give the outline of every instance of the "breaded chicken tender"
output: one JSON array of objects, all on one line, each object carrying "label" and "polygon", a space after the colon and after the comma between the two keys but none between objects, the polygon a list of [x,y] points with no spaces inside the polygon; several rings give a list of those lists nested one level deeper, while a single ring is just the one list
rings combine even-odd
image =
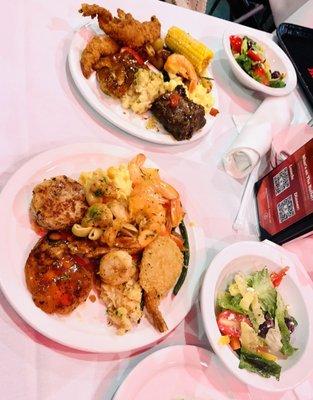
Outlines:
[{"label": "breaded chicken tender", "polygon": [[130,13],[126,13],[120,9],[117,10],[118,17],[113,17],[111,13],[106,9],[97,5],[82,4],[80,11],[84,16],[98,17],[99,27],[110,37],[125,46],[131,47],[133,48],[140,47],[148,43],[152,43],[160,37],[161,25],[158,19],[154,16],[152,16],[150,21],[141,22],[133,18],[133,17]]},{"label": "breaded chicken tender", "polygon": [[168,329],[166,324],[158,308],[160,298],[164,297],[174,285],[180,275],[183,263],[183,257],[182,253],[174,241],[169,236],[159,236],[151,243],[144,250],[140,268],[139,282],[144,291],[144,295],[145,305],[148,313],[151,317],[154,325],[161,333]]},{"label": "breaded chicken tender", "polygon": [[80,62],[82,71],[85,78],[89,78],[93,70],[93,67],[100,59],[102,57],[115,54],[119,51],[120,47],[114,40],[109,37],[105,35],[100,35],[92,38],[85,48],[82,53]]},{"label": "breaded chicken tender", "polygon": [[56,230],[69,228],[74,224],[80,222],[88,208],[83,187],[78,182],[63,175],[64,176],[59,176],[43,181],[34,188],[30,209],[32,216],[39,226],[49,230]]}]

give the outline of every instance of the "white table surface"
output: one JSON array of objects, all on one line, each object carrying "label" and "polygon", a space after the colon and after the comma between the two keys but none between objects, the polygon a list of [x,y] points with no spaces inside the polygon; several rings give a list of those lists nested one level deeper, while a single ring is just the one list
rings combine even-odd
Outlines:
[{"label": "white table surface", "polygon": [[309,0],[295,11],[295,12],[288,17],[285,22],[287,22],[306,27],[311,28],[313,29],[313,0]]},{"label": "white table surface", "polygon": [[[86,22],[78,13],[80,2],[75,0],[51,1],[30,0],[26,2],[16,1],[7,2],[2,8],[3,20],[1,26],[2,35],[1,86],[0,108],[1,112],[0,173],[0,189],[24,162],[40,152],[60,145],[78,142],[104,142],[133,148],[144,152],[160,165],[189,169],[190,189],[197,203],[199,220],[203,225],[206,239],[208,264],[213,256],[226,245],[239,240],[255,238],[255,228],[253,220],[246,232],[237,235],[232,229],[232,224],[239,206],[243,185],[225,174],[221,165],[221,157],[237,134],[231,115],[239,115],[254,111],[262,101],[262,97],[242,88],[231,73],[222,50],[222,35],[229,22],[153,0],[109,0],[104,3],[113,10],[118,7],[131,11],[136,7],[134,14],[138,19],[157,14],[165,30],[174,23],[191,32],[216,51],[213,66],[215,82],[220,89],[220,117],[211,133],[202,142],[176,147],[164,147],[143,142],[124,133],[108,123],[90,109],[78,93],[69,76],[66,60],[73,30]],[[181,343],[195,344],[210,347],[204,335],[199,309],[197,304],[184,321],[160,343],[144,352],[128,354],[88,354],[64,347],[45,338],[30,327],[18,316],[0,292],[0,348],[1,360],[0,371],[1,399],[52,400],[71,398],[96,400],[101,399],[109,400],[120,383],[134,365],[149,353],[161,347]],[[267,399],[300,400],[312,399],[312,385],[308,383],[297,392],[287,392],[280,395],[270,395],[250,388],[233,379],[233,395],[235,399]],[[305,123],[311,115],[300,92],[296,91],[289,97],[297,112],[293,124]],[[194,183],[202,181],[201,194]],[[226,374],[225,369],[221,366],[221,374]]]}]

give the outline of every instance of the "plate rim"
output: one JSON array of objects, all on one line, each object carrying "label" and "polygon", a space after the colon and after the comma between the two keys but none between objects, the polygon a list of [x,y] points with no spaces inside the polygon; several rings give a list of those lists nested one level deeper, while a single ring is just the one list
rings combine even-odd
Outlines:
[{"label": "plate rim", "polygon": [[[152,332],[148,339],[139,343],[129,343],[129,340],[124,341],[124,345],[117,348],[109,349],[104,340],[100,346],[92,342],[87,347],[86,344],[73,343],[71,339],[75,330],[69,328],[65,338],[61,338],[56,335],[49,332],[49,328],[36,325],[31,319],[32,313],[25,312],[19,303],[14,301],[14,294],[3,278],[4,267],[0,271],[0,287],[5,297],[14,310],[27,324],[46,337],[62,345],[82,351],[93,353],[120,353],[143,349],[157,342],[166,336],[178,326],[184,319],[190,310],[194,302],[199,291],[200,279],[194,265],[194,277],[190,281],[192,291],[188,297],[187,303],[188,305],[183,313],[184,315],[178,318],[168,331],[162,333],[156,332],[151,324]],[[40,169],[43,165],[48,166],[56,161],[52,156],[64,158],[65,156],[89,153],[107,154],[111,154],[112,149],[120,154],[115,157],[128,158],[137,153],[139,149],[103,143],[91,142],[84,143],[78,143],[57,147],[40,153],[31,158],[26,162],[12,175],[3,188],[0,194],[0,205],[4,204],[11,192],[15,195],[21,187],[14,188],[14,183],[27,170],[31,170],[33,173]],[[189,226],[188,229],[193,238],[193,243],[195,251],[194,258],[195,266],[199,263],[200,257],[197,257],[196,250],[201,254],[200,245],[201,237],[198,241],[198,236],[200,232],[199,226],[196,230],[193,226]],[[5,251],[0,251],[0,260],[4,266],[8,264]],[[5,236],[3,229],[0,233],[0,248],[5,249],[3,239]],[[85,336],[89,336],[92,334],[84,332]],[[33,305],[35,310],[42,312]],[[150,162],[153,163],[153,157]],[[126,340],[128,335],[125,335]]]},{"label": "plate rim", "polygon": [[[117,128],[130,135],[145,141],[160,145],[171,146],[179,146],[197,142],[211,132],[217,121],[220,117],[220,112],[217,116],[213,117],[206,113],[206,118],[211,118],[211,125],[205,130],[199,133],[194,134],[190,140],[176,141],[170,134],[167,136],[163,134],[159,137],[157,132],[151,130],[137,127],[124,119],[114,111],[106,113],[105,107],[101,107],[101,103],[91,98],[88,93],[89,89],[91,90],[93,95],[95,95],[94,91],[88,86],[87,79],[83,77],[80,67],[78,72],[75,60],[75,42],[82,29],[89,29],[96,33],[99,29],[97,22],[94,20],[84,24],[74,30],[67,57],[70,74],[79,93],[87,104],[103,118],[113,124]],[[213,90],[214,99],[214,108],[219,107],[219,96],[217,86],[215,83]],[[210,75],[214,80],[214,76],[211,65],[208,68]],[[155,133],[155,139],[153,135],[146,137],[144,136],[149,133]],[[129,129],[128,124],[133,127]],[[160,139],[164,136],[165,140]],[[125,110],[126,112],[130,112],[130,110]],[[142,132],[141,134],[136,132]]]},{"label": "plate rim", "polygon": [[187,348],[189,352],[199,351],[207,357],[217,357],[216,354],[201,346],[192,345],[188,344],[176,344],[174,345],[169,345],[152,352],[137,363],[131,370],[123,380],[114,394],[113,399],[111,400],[125,400],[125,397],[119,397],[124,395],[123,391],[127,390],[127,386],[129,382],[137,373],[140,368],[142,368],[143,364],[149,364],[154,358],[158,359],[158,356],[168,353],[176,352],[180,352]]}]

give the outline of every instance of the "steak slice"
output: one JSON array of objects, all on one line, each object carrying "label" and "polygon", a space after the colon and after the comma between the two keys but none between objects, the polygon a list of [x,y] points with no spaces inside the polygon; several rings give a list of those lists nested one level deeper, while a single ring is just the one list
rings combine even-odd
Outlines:
[{"label": "steak slice", "polygon": [[178,85],[174,91],[165,93],[156,99],[153,104],[151,110],[153,114],[161,123],[167,131],[173,135],[175,139],[179,141],[184,140],[189,140],[195,132],[202,128],[206,124],[205,115],[205,111],[204,107],[193,102],[187,96],[184,88],[182,85]]}]

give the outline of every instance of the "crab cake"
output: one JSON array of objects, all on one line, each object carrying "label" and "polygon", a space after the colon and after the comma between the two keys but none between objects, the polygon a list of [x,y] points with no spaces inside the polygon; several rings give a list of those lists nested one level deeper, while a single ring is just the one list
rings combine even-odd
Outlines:
[{"label": "crab cake", "polygon": [[30,208],[33,217],[37,224],[46,229],[51,230],[57,230],[69,228],[74,224],[81,221],[88,207],[83,187],[76,181],[71,179],[64,175],[45,180],[36,186],[33,191],[33,195]]},{"label": "crab cake", "polygon": [[[89,264],[80,257],[73,255],[69,248],[69,244],[73,237],[70,233],[64,232],[51,232],[40,240],[32,250],[27,260],[25,267],[25,276],[27,287],[31,294],[33,300],[37,307],[49,314],[55,313],[60,314],[67,314],[73,311],[76,307],[87,299],[92,286],[92,272],[88,268]],[[81,240],[86,242],[86,239]]]}]

